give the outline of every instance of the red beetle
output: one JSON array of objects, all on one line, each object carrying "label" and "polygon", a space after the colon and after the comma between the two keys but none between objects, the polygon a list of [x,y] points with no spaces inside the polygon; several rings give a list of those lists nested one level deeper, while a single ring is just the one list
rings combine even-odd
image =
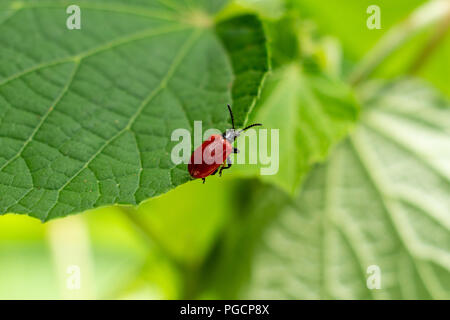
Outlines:
[{"label": "red beetle", "polygon": [[262,124],[257,123],[248,126],[240,130],[236,130],[234,124],[234,117],[230,105],[227,106],[230,113],[232,125],[232,129],[229,129],[221,135],[217,134],[213,135],[194,151],[190,159],[188,166],[188,170],[191,176],[196,179],[201,178],[205,184],[205,178],[211,175],[215,175],[219,170],[219,176],[221,176],[223,170],[228,169],[232,166],[231,160],[228,156],[232,153],[239,153],[238,149],[232,146],[233,142],[241,133],[250,128],[256,126],[261,126]]}]

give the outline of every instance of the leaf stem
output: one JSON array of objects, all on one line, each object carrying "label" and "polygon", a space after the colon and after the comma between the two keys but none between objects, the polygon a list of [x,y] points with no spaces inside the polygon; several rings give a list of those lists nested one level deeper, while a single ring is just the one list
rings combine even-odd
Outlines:
[{"label": "leaf stem", "polygon": [[423,49],[417,56],[413,63],[411,65],[408,72],[411,74],[415,74],[420,71],[420,70],[425,64],[432,55],[434,51],[445,38],[446,35],[450,28],[450,11],[449,11],[446,18],[443,19],[441,23],[440,22],[435,31],[429,39]]},{"label": "leaf stem", "polygon": [[374,70],[392,53],[413,36],[426,27],[442,19],[446,19],[450,11],[450,2],[447,0],[434,0],[426,3],[412,12],[408,18],[392,28],[387,32],[375,46],[363,59],[355,68],[349,77],[349,81],[354,87],[371,75]]}]

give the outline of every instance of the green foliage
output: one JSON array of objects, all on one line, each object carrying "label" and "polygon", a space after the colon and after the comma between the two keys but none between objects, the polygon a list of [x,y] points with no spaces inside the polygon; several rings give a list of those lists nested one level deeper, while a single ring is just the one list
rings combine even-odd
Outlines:
[{"label": "green foliage", "polygon": [[278,172],[274,175],[262,176],[262,179],[276,183],[287,191],[292,193],[297,190],[303,176],[309,169],[311,165],[324,160],[332,146],[346,135],[357,120],[358,110],[358,105],[351,89],[346,84],[319,71],[309,72],[297,64],[291,64],[275,72],[268,82],[261,104],[255,117],[257,121],[263,123],[266,128],[279,129],[280,140],[279,145],[279,157],[280,167]]},{"label": "green foliage", "polygon": [[[332,59],[334,48],[325,48],[324,43],[324,38],[308,34],[307,29],[294,14],[275,21],[266,22],[266,27],[271,53],[273,71],[265,82],[263,93],[251,116],[252,122],[258,122],[263,124],[264,128],[279,130],[279,170],[275,175],[260,176],[256,166],[242,166],[243,175],[251,175],[258,176],[265,181],[275,183],[291,194],[297,191],[303,177],[314,163],[324,161],[333,145],[345,137],[357,121],[359,106],[352,89],[347,83],[340,79],[333,65],[341,63]],[[245,140],[241,139],[238,143],[238,148],[243,149]],[[269,141],[269,151],[273,143]]]},{"label": "green foliage", "polygon": [[[448,94],[448,22],[435,18],[425,27],[416,27],[436,13],[444,17],[445,1],[427,3],[424,11],[420,0],[379,1],[382,30],[366,29],[368,0],[337,2],[308,0],[95,0],[78,2],[82,10],[82,29],[70,31],[65,28],[67,0],[23,1],[0,1],[0,213],[24,213],[44,221],[97,207],[103,208],[42,224],[23,215],[0,216],[0,298],[97,298],[194,299],[198,298],[377,299],[419,299],[450,298],[450,157],[450,102],[442,94]],[[272,176],[260,176],[260,165],[235,165],[221,177],[208,178],[205,185],[191,179],[184,165],[175,167],[170,160],[172,129],[191,128],[194,120],[203,120],[203,129],[230,127],[226,104],[232,103],[237,125],[260,121],[266,129],[280,129],[279,172]],[[80,265],[85,281],[80,291],[66,289],[67,265]],[[381,289],[368,289],[369,265],[381,268]],[[420,80],[411,78],[413,74],[429,81],[442,93]],[[393,29],[395,37],[385,38]]]},{"label": "green foliage", "polygon": [[[171,132],[178,128],[192,129],[194,120],[202,120],[204,128],[224,128],[230,126],[225,104],[234,103],[238,123],[243,124],[259,91],[259,87],[268,67],[265,39],[260,22],[252,16],[220,23],[215,31],[212,13],[222,1],[199,1],[195,7],[192,2],[152,1],[149,5],[138,1],[115,1],[107,4],[101,1],[81,2],[83,21],[82,30],[66,30],[65,1],[11,3],[12,11],[0,26],[2,37],[2,52],[0,68],[1,157],[0,166],[0,212],[26,213],[44,221],[97,207],[114,204],[136,204],[165,192],[191,179],[184,165],[176,166],[171,162],[170,153],[175,142],[170,141]],[[246,32],[236,33],[236,27]]]},{"label": "green foliage", "polygon": [[[276,189],[267,186],[253,187],[254,191],[245,209],[247,215],[225,235],[215,268],[230,266],[240,270],[233,285],[226,285],[227,291],[222,286],[219,274],[223,274],[223,267],[212,281],[211,287],[218,287],[225,297],[301,299],[373,299],[448,299],[450,290],[450,238],[449,203],[450,181],[448,169],[450,144],[450,103],[428,87],[414,81],[401,81],[367,89],[361,123],[355,132],[333,152],[326,164],[317,166],[308,176],[299,195],[291,202]],[[369,290],[366,285],[367,269],[371,265],[378,265],[382,272],[381,289]]]},{"label": "green foliage", "polygon": [[248,117],[254,106],[259,95],[261,84],[269,67],[268,55],[266,45],[266,38],[260,21],[256,16],[246,14],[219,23],[216,28],[217,33],[222,40],[227,51],[233,67],[234,75],[234,81],[232,90],[233,104],[233,112],[235,119],[235,127],[242,127],[246,124]]}]

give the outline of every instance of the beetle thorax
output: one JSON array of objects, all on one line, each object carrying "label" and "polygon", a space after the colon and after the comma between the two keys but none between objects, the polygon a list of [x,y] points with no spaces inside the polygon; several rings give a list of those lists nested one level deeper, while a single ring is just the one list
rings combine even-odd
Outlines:
[{"label": "beetle thorax", "polygon": [[234,129],[227,129],[225,133],[223,134],[223,138],[227,140],[231,143],[240,135],[240,132]]}]

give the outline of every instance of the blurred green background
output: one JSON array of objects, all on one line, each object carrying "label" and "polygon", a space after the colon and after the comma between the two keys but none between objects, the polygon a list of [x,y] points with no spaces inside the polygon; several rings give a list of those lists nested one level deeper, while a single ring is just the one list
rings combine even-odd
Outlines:
[{"label": "blurred green background", "polygon": [[[379,196],[370,197],[359,188],[370,178],[355,175],[348,178],[347,187],[355,193],[346,199],[363,197],[369,205],[357,209],[372,219],[363,222],[359,217],[349,217],[342,229],[355,237],[343,240],[332,232],[325,236],[327,225],[332,219],[318,221],[322,226],[316,230],[316,220],[298,222],[288,210],[311,211],[307,204],[311,197],[317,197],[324,186],[315,183],[321,177],[308,179],[302,190],[289,193],[279,184],[256,178],[236,166],[219,177],[209,178],[204,186],[200,181],[190,182],[143,204],[139,208],[121,207],[104,208],[46,223],[24,216],[10,214],[0,217],[0,299],[139,299],[220,298],[444,298],[450,297],[450,269],[449,178],[446,158],[441,159],[445,162],[432,167],[439,172],[428,180],[444,180],[433,184],[432,194],[438,194],[437,198],[427,199],[434,221],[416,219],[417,224],[390,241],[388,235],[374,231],[383,229],[377,215]],[[303,28],[326,37],[341,61],[336,74],[345,80],[352,69],[393,26],[401,22],[416,8],[426,2],[419,0],[369,0],[321,1],[314,0],[282,1],[237,0],[225,10],[257,10],[268,26],[288,11],[299,17]],[[434,24],[421,30],[391,55],[374,72],[373,78],[393,79],[410,74],[411,64],[437,31]],[[450,97],[450,38],[448,32],[422,66],[413,73],[439,90],[442,97]],[[375,294],[366,288],[366,267],[372,264],[382,265],[385,288]],[[380,6],[382,27],[379,31],[366,29],[366,8],[373,4]],[[442,103],[440,122],[445,143],[440,145],[429,137],[428,143],[442,149],[448,147],[449,129],[448,104]],[[70,264],[81,267],[81,289],[71,291],[66,285]],[[337,151],[345,161],[341,168],[353,167],[345,145]],[[369,237],[375,246],[350,250],[349,242],[365,242]],[[329,241],[330,254],[326,257],[321,250],[318,258],[314,247]],[[277,224],[298,226],[292,232],[288,227],[280,234],[274,229]],[[425,244],[420,246],[403,239],[421,238]],[[334,191],[344,193],[340,183]],[[399,159],[400,155],[391,157],[393,163]],[[286,158],[279,166],[288,166]],[[321,175],[320,168],[311,175]],[[323,270],[316,271],[318,261]],[[274,263],[274,256],[279,258],[279,264]],[[396,224],[404,218],[399,214]],[[337,274],[339,281],[330,280]],[[292,262],[291,268],[282,267]],[[346,243],[339,247],[339,240]],[[336,185],[329,181],[330,188]]]}]

